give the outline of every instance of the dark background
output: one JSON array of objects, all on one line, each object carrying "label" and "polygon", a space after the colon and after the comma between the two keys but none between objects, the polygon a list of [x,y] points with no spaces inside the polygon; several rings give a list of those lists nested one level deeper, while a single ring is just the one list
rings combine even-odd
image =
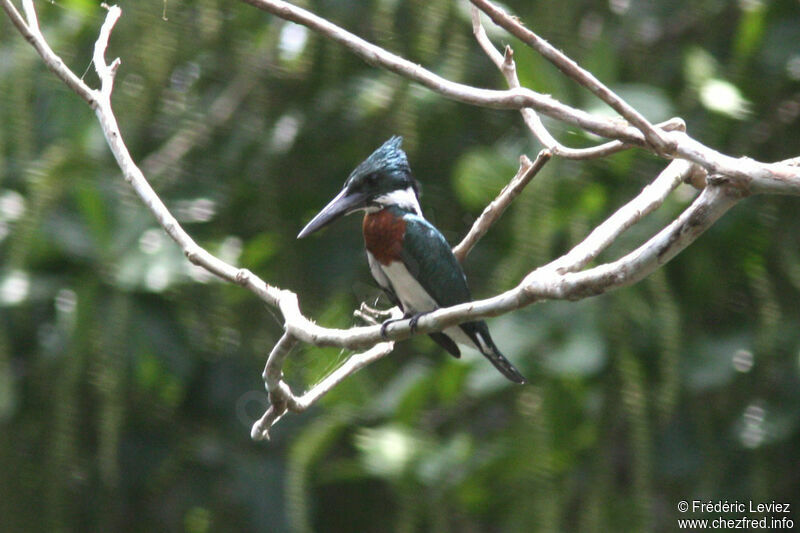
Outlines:
[{"label": "dark background", "polygon": [[[744,200],[680,256],[636,286],[579,302],[547,302],[488,321],[496,341],[532,383],[513,387],[474,353],[456,362],[424,336],[400,343],[392,355],[352,376],[307,414],[286,416],[274,429],[272,442],[251,442],[249,425],[264,410],[262,364],[281,331],[279,316],[248,292],[194,270],[123,182],[91,110],[50,73],[5,17],[0,23],[0,529],[4,531],[520,531],[673,531],[680,517],[715,518],[715,513],[678,513],[679,500],[800,502],[800,247],[800,198],[755,197]],[[310,239],[295,241],[297,232],[337,191],[352,168],[392,134],[400,134],[423,190],[422,209],[454,244],[515,171],[519,155],[539,151],[517,112],[468,108],[364,63],[341,47],[242,3],[217,0],[155,2],[125,1],[107,56],[121,58],[113,102],[127,145],[163,199],[198,242],[210,251],[298,294],[305,313],[327,327],[354,326],[353,308],[377,297],[363,254],[358,217],[349,217]],[[566,2],[507,2],[524,22],[620,93],[653,121],[681,115],[695,138],[728,154],[775,160],[800,156],[800,3],[789,1]],[[476,298],[511,288],[529,271],[563,253],[652,179],[665,164],[638,149],[596,162],[551,162],[470,255],[465,266]],[[483,87],[503,88],[503,79],[474,42],[465,1],[331,1],[303,3],[322,16],[445,77]],[[37,2],[44,36],[72,69],[96,87],[90,52],[106,11],[89,0]],[[491,30],[495,43],[514,45],[522,84],[584,109],[601,111],[602,105],[513,38]],[[348,356],[339,350],[300,347],[284,369],[298,392],[319,380]],[[686,207],[697,191],[682,185],[662,208],[626,234],[600,259],[612,259],[635,247]],[[578,131],[547,121],[560,140],[575,147],[597,142]]]}]

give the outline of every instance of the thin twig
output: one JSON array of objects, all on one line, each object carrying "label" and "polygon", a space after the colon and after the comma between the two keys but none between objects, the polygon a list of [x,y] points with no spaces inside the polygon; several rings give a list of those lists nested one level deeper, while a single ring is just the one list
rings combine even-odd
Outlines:
[{"label": "thin twig", "polygon": [[578,272],[566,272],[557,277],[559,283],[553,284],[548,273],[553,271],[549,264],[527,275],[520,285],[530,296],[575,300],[597,295],[638,282],[666,263],[698,238],[702,233],[713,225],[720,217],[742,199],[741,195],[731,188],[722,186],[707,186],[687,209],[675,220],[639,247],[617,260]]},{"label": "thin twig", "polygon": [[23,7],[27,21],[23,20],[19,13],[9,0],[1,0],[4,9],[17,29],[36,50],[43,59],[47,67],[52,71],[72,90],[92,106],[94,101],[93,92],[84,82],[69,69],[60,57],[53,52],[41,33],[32,0],[23,0]]},{"label": "thin twig", "polygon": [[362,368],[384,357],[392,352],[395,342],[380,342],[365,352],[352,355],[339,367],[315,385],[306,393],[298,397],[293,394],[290,387],[282,379],[282,368],[285,358],[298,341],[288,334],[284,334],[272,350],[263,374],[266,387],[269,392],[270,406],[262,417],[253,424],[251,431],[251,438],[255,440],[262,440],[269,439],[269,429],[288,411],[299,413],[304,411],[313,405],[345,379]]},{"label": "thin twig", "polygon": [[546,265],[561,274],[579,270],[593,260],[626,230],[663,204],[669,194],[682,183],[692,170],[693,165],[683,160],[675,160],[668,165],[653,182],[644,188],[640,194],[627,203],[594,229],[582,242],[575,246],[565,255]]},{"label": "thin twig", "polygon": [[502,90],[493,90],[474,87],[448,80],[439,76],[417,64],[389,52],[302,8],[281,0],[241,0],[244,2],[282,18],[302,25],[342,45],[371,65],[376,65],[414,81],[448,98],[473,105],[493,108],[517,110],[526,107],[531,107],[548,116],[607,138],[616,139],[636,146],[646,146],[646,139],[639,129],[614,120],[595,116],[581,110],[566,105],[547,95],[543,95],[526,88]]},{"label": "thin twig", "polygon": [[[521,87],[516,71],[516,67],[513,58],[513,51],[510,46],[506,46],[504,55],[500,53],[491,42],[480,19],[480,12],[474,4],[471,9],[473,32],[480,46],[504,76],[509,88],[517,88]],[[595,148],[585,149],[574,149],[566,147],[557,141],[549,132],[534,109],[529,107],[519,109],[524,121],[534,135],[554,155],[574,159],[601,157],[606,151]],[[613,144],[616,149],[621,149],[627,145],[616,141],[612,141],[603,145]]]},{"label": "thin twig", "polygon": [[262,375],[267,392],[271,394],[277,394],[283,376],[282,371],[283,364],[290,351],[297,343],[297,339],[288,333],[284,333],[283,335],[273,348],[268,358]]},{"label": "thin twig", "polygon": [[615,110],[625,119],[641,131],[647,140],[648,144],[659,154],[671,154],[674,150],[674,142],[667,138],[636,110],[589,72],[582,68],[574,61],[534,33],[519,23],[517,19],[508,15],[505,11],[487,0],[469,0],[489,16],[496,24],[502,27],[528,45],[552,63],[566,75],[585,87]]},{"label": "thin twig", "polygon": [[[620,141],[610,141],[597,146],[586,148],[570,148],[558,142],[547,129],[538,114],[533,108],[525,107],[520,110],[523,120],[534,135],[554,156],[577,160],[601,158],[633,147]],[[473,30],[476,40],[487,55],[500,71],[506,80],[509,87],[513,89],[521,87],[518,77],[511,47],[506,44],[504,55],[500,53],[491,42],[481,21],[479,9],[473,4],[471,11]],[[685,123],[680,119],[674,118],[656,126],[666,131],[685,130]]]},{"label": "thin twig", "polygon": [[339,367],[328,375],[308,391],[293,402],[292,410],[296,412],[302,412],[315,403],[323,396],[329,392],[345,379],[362,368],[390,354],[393,350],[394,346],[394,341],[379,343],[364,352],[352,355]]},{"label": "thin twig", "polygon": [[469,232],[459,244],[453,248],[453,252],[459,262],[463,261],[474,246],[486,233],[492,225],[496,222],[511,203],[522,191],[526,186],[551,158],[551,153],[547,150],[541,150],[533,163],[524,154],[520,159],[520,167],[516,174],[495,199],[489,203],[478,218],[473,224]]}]

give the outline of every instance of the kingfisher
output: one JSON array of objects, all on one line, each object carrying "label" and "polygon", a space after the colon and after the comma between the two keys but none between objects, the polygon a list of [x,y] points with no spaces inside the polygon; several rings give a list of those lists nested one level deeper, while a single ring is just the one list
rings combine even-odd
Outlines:
[{"label": "kingfisher", "polygon": [[[423,217],[419,201],[419,185],[412,175],[406,154],[401,148],[402,138],[394,135],[354,169],[346,180],[343,188],[300,232],[296,238],[303,238],[344,216],[361,210],[365,213],[362,226],[367,258],[371,274],[392,303],[399,306],[410,323],[413,332],[419,317],[439,308],[471,301],[471,294],[462,268],[441,232]],[[484,321],[470,321],[428,335],[454,357],[460,357],[459,344],[475,348],[482,354],[509,380],[522,384],[527,380],[497,348]],[[387,326],[397,319],[384,321],[381,331],[385,336]]]}]

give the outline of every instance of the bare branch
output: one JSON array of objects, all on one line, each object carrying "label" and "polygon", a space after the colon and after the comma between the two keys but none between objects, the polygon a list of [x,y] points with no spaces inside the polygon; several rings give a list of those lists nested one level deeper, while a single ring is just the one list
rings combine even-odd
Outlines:
[{"label": "bare branch", "polygon": [[109,43],[110,35],[121,14],[121,9],[117,6],[108,6],[102,4],[108,11],[106,18],[100,30],[99,35],[94,47],[93,62],[97,73],[101,81],[101,89],[100,98],[110,102],[111,93],[113,89],[113,81],[120,62],[119,58],[115,59],[110,65],[106,64],[104,55]]},{"label": "bare branch", "polygon": [[180,245],[189,260],[221,278],[249,289],[266,302],[277,305],[282,296],[280,290],[269,285],[246,269],[240,269],[226,263],[197,245],[181,226],[160,199],[133,160],[123,140],[111,106],[110,100],[114,74],[120,63],[118,59],[107,65],[104,56],[112,28],[122,12],[115,6],[110,7],[96,43],[93,58],[97,73],[101,80],[101,91],[92,89],[79,79],[51,49],[39,30],[35,9],[31,0],[24,0],[23,4],[28,22],[20,21],[20,17],[9,0],[0,0],[17,28],[33,46],[50,69],[69,87],[86,101],[95,112],[107,142],[126,180],[173,240]]},{"label": "bare branch", "polygon": [[[529,274],[514,288],[493,297],[436,310],[419,318],[415,329],[416,333],[426,333],[443,329],[470,319],[485,318],[502,314],[548,299],[578,300],[630,285],[642,279],[664,264],[693,242],[729,209],[743,197],[738,192],[728,187],[709,185],[678,218],[642,245],[614,262],[600,265],[584,271],[559,273],[556,269],[561,259],[537,269]],[[390,338],[397,339],[409,333],[408,320],[388,325],[387,331]],[[351,329],[351,333],[369,335],[372,328],[379,333],[380,327]]]},{"label": "bare branch", "polygon": [[394,342],[390,341],[377,344],[365,352],[350,356],[341,366],[328,375],[305,394],[295,400],[293,410],[304,411],[346,378],[362,368],[382,358],[391,353],[394,347]]},{"label": "bare branch", "polygon": [[[572,149],[561,144],[550,134],[533,108],[527,107],[519,109],[524,121],[534,135],[553,155],[574,159],[601,157],[625,148],[627,145],[618,141],[611,141],[600,146],[587,149]],[[506,46],[504,55],[500,53],[491,42],[480,19],[480,12],[477,7],[473,5],[471,11],[473,30],[476,40],[484,51],[504,76],[509,87],[514,88],[521,87],[516,71],[516,67],[513,57],[513,51],[510,46]]]},{"label": "bare branch", "polygon": [[[705,167],[709,173],[726,175],[745,193],[764,192],[800,195],[800,168],[778,163],[768,164],[749,159],[726,156],[696,141],[681,131],[659,131],[640,123],[641,130],[620,122],[599,117],[565,105],[546,95],[542,95],[526,88],[514,88],[502,91],[477,88],[447,80],[407,60],[385,50],[308,11],[281,0],[241,0],[247,3],[287,20],[304,25],[314,31],[339,43],[371,65],[379,66],[423,85],[445,97],[473,105],[494,108],[519,110],[528,107],[556,119],[598,135],[632,145],[668,148],[670,153]],[[643,134],[644,130],[657,132],[646,140]],[[619,96],[608,97],[625,105]],[[656,138],[667,140],[661,146]]]},{"label": "bare branch", "polygon": [[730,185],[736,188],[744,195],[762,193],[800,195],[800,168],[782,162],[776,163],[763,163],[747,157],[735,158],[721,153],[700,143],[681,130],[669,133],[677,142],[676,152],[678,157],[691,161],[703,167],[709,175],[718,174],[724,176]]},{"label": "bare branch", "polygon": [[352,355],[339,367],[328,375],[304,394],[298,397],[293,394],[289,386],[282,379],[282,374],[281,370],[284,360],[297,341],[286,333],[275,346],[269,357],[264,373],[265,384],[269,393],[270,406],[262,417],[255,422],[251,430],[251,437],[255,440],[269,439],[269,429],[288,411],[299,413],[305,411],[349,376],[366,366],[386,356],[393,350],[394,342],[384,342],[377,344],[363,353]]},{"label": "bare branch", "polygon": [[68,68],[60,57],[56,55],[47,43],[41,33],[32,0],[23,0],[23,8],[26,14],[27,22],[22,18],[10,0],[0,0],[4,9],[17,29],[36,50],[42,58],[48,68],[52,71],[69,87],[93,107],[93,91],[78,77]]},{"label": "bare branch", "polygon": [[[554,156],[569,159],[590,159],[604,157],[620,151],[633,147],[620,141],[611,141],[594,147],[577,149],[564,146],[555,139],[546,128],[539,116],[533,108],[525,107],[520,110],[523,120],[534,135]],[[474,4],[471,11],[473,30],[477,42],[504,76],[509,87],[513,89],[521,87],[516,70],[512,48],[506,45],[504,55],[500,53],[491,42],[480,19],[480,12]],[[656,126],[666,131],[685,130],[685,123],[680,119],[672,119]]]},{"label": "bare branch", "polygon": [[518,109],[531,107],[548,116],[607,138],[617,139],[633,145],[646,146],[645,136],[639,130],[621,122],[595,116],[564,104],[547,95],[543,95],[526,88],[518,88],[506,90],[494,90],[477,88],[447,80],[418,65],[385,50],[306,10],[281,0],[242,0],[242,1],[287,20],[300,24],[342,45],[369,64],[379,66],[414,81],[448,98],[473,105],[501,109]]},{"label": "bare branch", "polygon": [[276,306],[280,296],[280,290],[270,286],[246,269],[239,269],[217,258],[198,245],[180,225],[152,188],[145,177],[132,158],[124,142],[111,106],[110,100],[114,74],[119,64],[119,60],[115,60],[110,66],[105,63],[104,52],[110,32],[120,13],[119,8],[111,6],[95,48],[94,59],[95,67],[100,78],[102,88],[100,93],[93,91],[92,104],[108,144],[126,180],[171,238],[180,245],[189,260],[221,278],[249,289],[265,301]]},{"label": "bare branch", "polygon": [[645,216],[661,206],[669,194],[684,181],[692,169],[692,164],[682,160],[676,160],[669,164],[652,183],[645,187],[640,194],[625,205],[593,230],[586,239],[576,246],[565,255],[549,264],[548,268],[554,269],[560,273],[577,271],[593,260],[626,230],[638,222]]},{"label": "bare branch", "polygon": [[694,241],[742,198],[738,192],[727,187],[708,185],[690,206],[674,221],[638,248],[616,261],[608,263],[580,272],[568,272],[558,277],[558,284],[552,284],[547,273],[558,260],[529,274],[521,284],[526,292],[539,297],[545,295],[554,298],[575,300],[599,294],[638,282],[667,262]]},{"label": "bare branch", "polygon": [[643,133],[648,143],[658,154],[670,154],[674,149],[674,142],[653,126],[647,119],[589,72],[583,69],[574,61],[534,33],[519,23],[516,18],[510,16],[504,11],[487,0],[469,0],[484,12],[496,23],[527,44],[552,63],[566,75],[581,84],[619,113],[619,114]]},{"label": "bare branch", "polygon": [[541,150],[533,163],[524,155],[520,159],[520,167],[517,173],[494,200],[487,206],[475,222],[468,233],[458,245],[452,249],[459,262],[463,262],[467,255],[478,241],[499,218],[515,198],[521,193],[524,188],[551,158],[551,153],[547,150]]},{"label": "bare branch", "polygon": [[30,31],[26,22],[13,4],[8,0],[0,0],[0,3],[10,19],[23,37],[31,44],[35,46],[35,39]]}]

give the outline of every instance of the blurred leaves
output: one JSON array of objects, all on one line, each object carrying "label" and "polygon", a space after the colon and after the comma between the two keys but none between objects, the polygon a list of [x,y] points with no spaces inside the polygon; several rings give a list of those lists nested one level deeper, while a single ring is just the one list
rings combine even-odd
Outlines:
[{"label": "blurred leaves", "polygon": [[453,172],[453,185],[458,198],[466,207],[477,211],[482,210],[485,205],[497,196],[509,179],[515,175],[517,168],[506,159],[494,148],[478,147],[470,151],[465,152],[460,158]]},{"label": "blurred leaves", "polygon": [[[651,85],[639,84],[627,84],[611,87],[615,92],[635,108],[650,121],[655,123],[664,121],[675,115],[674,108],[665,91]],[[593,114],[617,117],[616,113],[601,102],[597,102],[586,110]]]}]

